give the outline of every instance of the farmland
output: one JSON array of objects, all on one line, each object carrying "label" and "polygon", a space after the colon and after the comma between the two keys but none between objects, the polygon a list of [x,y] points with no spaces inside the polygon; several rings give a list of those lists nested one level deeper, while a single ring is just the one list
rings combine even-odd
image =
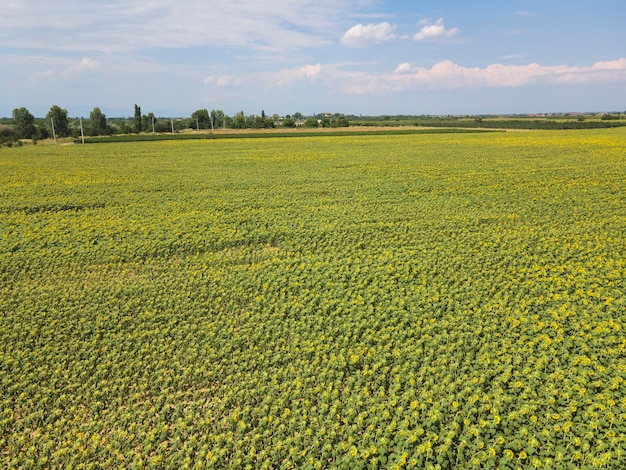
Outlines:
[{"label": "farmland", "polygon": [[501,133],[280,137],[19,147],[0,151],[0,467],[9,468],[522,468],[626,467],[626,242],[626,132],[622,129]]}]

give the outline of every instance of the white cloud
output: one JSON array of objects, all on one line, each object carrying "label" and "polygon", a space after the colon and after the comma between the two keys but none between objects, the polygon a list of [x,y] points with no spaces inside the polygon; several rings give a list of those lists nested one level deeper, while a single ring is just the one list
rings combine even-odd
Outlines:
[{"label": "white cloud", "polygon": [[239,85],[243,82],[241,80],[233,76],[229,75],[225,75],[216,79],[215,82],[216,85],[221,87],[234,86]]},{"label": "white cloud", "polygon": [[626,69],[626,58],[622,58],[612,61],[601,61],[597,62],[592,66],[592,70],[597,71],[597,70],[610,71],[614,70],[618,71],[622,71]]},{"label": "white cloud", "polygon": [[309,78],[313,78],[320,74],[322,68],[320,64],[315,64],[317,65],[307,65],[303,67],[300,68],[300,72],[305,76]]},{"label": "white cloud", "polygon": [[299,67],[295,67],[281,70],[275,73],[270,72],[266,73],[255,74],[250,79],[264,84],[269,88],[276,86],[281,87],[287,87],[301,81],[306,80],[313,82],[318,80],[323,77],[324,66],[320,64],[310,64]]},{"label": "white cloud", "polygon": [[256,72],[235,77],[231,75],[224,75],[219,77],[209,76],[203,79],[203,83],[207,85],[214,85],[220,87],[238,86],[246,84],[254,83],[257,88],[260,87],[270,88],[275,86],[284,87],[292,85],[297,82],[304,80],[309,80],[313,81],[319,78],[322,74],[323,68],[321,64],[310,64],[304,66],[285,69],[275,72]]},{"label": "white cloud", "polygon": [[421,30],[414,35],[413,39],[417,41],[429,40],[443,38],[447,38],[455,36],[458,32],[457,28],[446,29],[443,23],[443,18],[439,18],[434,24],[431,20],[421,20],[418,26],[422,26]]},{"label": "white cloud", "polygon": [[62,77],[69,78],[77,77],[86,73],[95,73],[99,71],[101,67],[100,61],[88,58],[83,58],[81,62],[77,64],[72,65],[65,70],[61,74]]},{"label": "white cloud", "polygon": [[394,71],[394,73],[404,73],[409,72],[411,71],[411,67],[410,63],[406,63],[406,62],[398,65]]},{"label": "white cloud", "polygon": [[85,57],[81,60],[69,58],[40,55],[19,55],[14,54],[8,55],[0,56],[0,62],[8,66],[10,65],[16,69],[22,71],[21,77],[31,82],[35,82],[41,79],[59,78],[66,79],[75,79],[86,75],[100,72],[102,66],[100,61],[91,58]]},{"label": "white cloud", "polygon": [[379,43],[394,39],[397,37],[394,33],[395,27],[386,22],[382,23],[376,24],[371,23],[366,25],[358,24],[349,29],[341,38],[341,43],[347,46],[356,47]]},{"label": "white cloud", "polygon": [[220,87],[230,87],[242,85],[249,79],[245,76],[240,77],[227,74],[226,75],[216,76],[209,76],[205,77],[202,81],[205,85],[212,85]]}]

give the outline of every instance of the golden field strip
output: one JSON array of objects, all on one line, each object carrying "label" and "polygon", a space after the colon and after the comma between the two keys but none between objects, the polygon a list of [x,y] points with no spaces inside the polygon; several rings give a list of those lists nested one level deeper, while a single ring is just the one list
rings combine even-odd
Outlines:
[{"label": "golden field strip", "polygon": [[285,137],[0,148],[0,467],[7,468],[590,468],[624,468],[626,447],[626,132],[622,129],[542,132]]}]

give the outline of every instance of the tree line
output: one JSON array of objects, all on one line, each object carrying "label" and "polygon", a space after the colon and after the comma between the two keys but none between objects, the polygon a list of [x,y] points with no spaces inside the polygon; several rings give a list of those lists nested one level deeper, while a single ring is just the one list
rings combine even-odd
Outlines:
[{"label": "tree line", "polygon": [[4,143],[10,145],[23,139],[31,139],[35,142],[52,137],[58,138],[88,136],[101,136],[117,134],[178,132],[185,129],[210,130],[227,128],[234,129],[258,129],[282,127],[288,128],[303,127],[349,127],[349,122],[343,114],[322,114],[306,117],[297,111],[294,115],[281,116],[274,114],[269,117],[263,109],[259,115],[246,115],[242,110],[233,116],[228,116],[221,110],[199,109],[193,112],[189,118],[170,118],[156,117],[154,113],[142,114],[141,107],[135,104],[133,118],[116,118],[108,119],[99,107],[94,107],[87,120],[80,118],[69,119],[67,110],[55,105],[51,107],[44,119],[38,119],[25,107],[14,109],[9,125],[0,124],[0,144]]},{"label": "tree line", "polygon": [[0,143],[10,144],[21,139],[32,139],[34,142],[52,137],[59,138],[74,136],[79,136],[82,131],[86,135],[94,136],[101,135],[110,135],[116,131],[107,121],[105,114],[97,106],[92,110],[84,128],[81,123],[77,125],[75,121],[68,118],[68,111],[54,104],[43,119],[36,119],[32,113],[25,107],[17,108],[12,111],[11,126],[0,125]]}]

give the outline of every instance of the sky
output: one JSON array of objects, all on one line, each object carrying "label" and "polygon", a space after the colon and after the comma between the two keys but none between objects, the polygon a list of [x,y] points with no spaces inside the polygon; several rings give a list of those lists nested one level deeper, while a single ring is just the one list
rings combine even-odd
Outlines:
[{"label": "sky", "polygon": [[502,114],[626,110],[626,0],[388,0],[62,0],[3,0],[0,10],[0,116],[10,117],[13,109],[24,106],[36,116],[43,117],[53,104],[66,109],[71,117],[87,116],[96,105],[109,117],[132,116],[137,103],[146,115],[186,117],[198,109],[220,109],[230,116],[242,110],[246,115],[336,112],[355,115]]}]

